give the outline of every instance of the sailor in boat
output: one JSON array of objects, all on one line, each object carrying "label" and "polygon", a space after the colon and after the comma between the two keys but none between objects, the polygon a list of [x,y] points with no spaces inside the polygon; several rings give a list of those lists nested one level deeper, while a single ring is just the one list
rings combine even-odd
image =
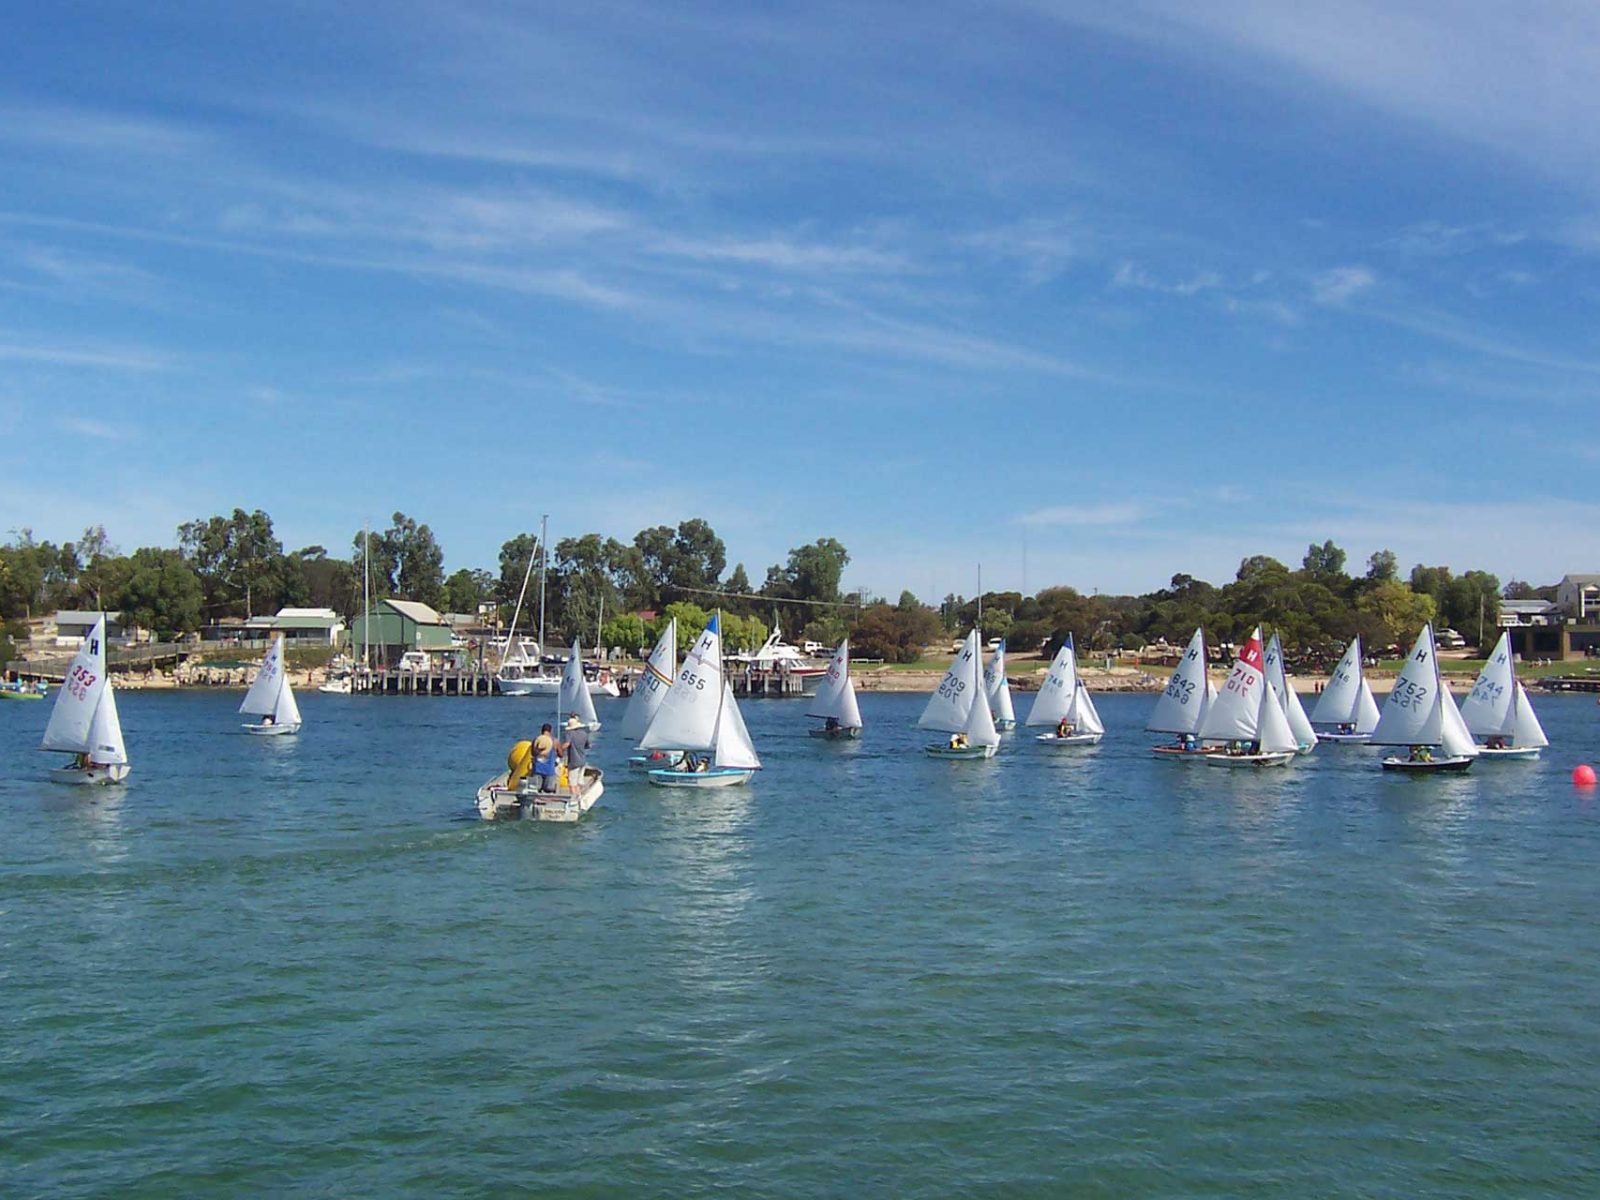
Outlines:
[{"label": "sailor in boat", "polygon": [[1058,723],[1056,730],[1056,737],[1063,739],[1072,736],[1075,731],[1075,727],[1066,717],[1062,717]]},{"label": "sailor in boat", "polygon": [[544,723],[533,745],[534,755],[533,772],[537,779],[539,792],[553,794],[556,790],[557,768],[557,743],[552,733],[551,723]]},{"label": "sailor in boat", "polygon": [[273,714],[265,714],[262,718],[261,724],[264,726],[271,726],[275,724],[275,718]]},{"label": "sailor in boat", "polygon": [[1431,747],[1424,745],[1412,745],[1409,752],[1409,761],[1415,763],[1431,763],[1433,758]]},{"label": "sailor in boat", "polygon": [[830,716],[826,718],[824,729],[825,732],[831,735],[840,731],[840,724],[837,717]]},{"label": "sailor in boat", "polygon": [[1486,748],[1492,750],[1502,750],[1506,748],[1504,736],[1499,735],[1495,735],[1488,738],[1486,744]]},{"label": "sailor in boat", "polygon": [[958,732],[952,735],[949,741],[949,749],[954,750],[963,750],[968,748],[968,741],[965,733]]},{"label": "sailor in boat", "polygon": [[1343,735],[1354,734],[1356,731],[1354,723],[1350,722],[1340,722],[1337,727],[1337,733]]},{"label": "sailor in boat", "polygon": [[588,753],[591,745],[590,733],[585,722],[576,714],[571,714],[563,727],[567,739],[560,744],[566,762],[569,794],[576,796],[580,792]]}]

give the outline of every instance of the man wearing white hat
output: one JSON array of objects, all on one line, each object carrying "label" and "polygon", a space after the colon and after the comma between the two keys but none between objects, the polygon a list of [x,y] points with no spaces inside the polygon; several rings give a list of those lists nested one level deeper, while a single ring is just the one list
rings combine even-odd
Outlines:
[{"label": "man wearing white hat", "polygon": [[566,739],[561,746],[567,766],[569,791],[575,795],[580,790],[588,752],[591,745],[591,734],[584,721],[577,714],[571,714],[562,729]]}]

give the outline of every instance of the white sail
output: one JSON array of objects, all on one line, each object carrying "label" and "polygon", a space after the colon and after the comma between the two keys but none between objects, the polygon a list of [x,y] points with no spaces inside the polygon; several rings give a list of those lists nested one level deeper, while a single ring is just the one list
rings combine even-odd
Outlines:
[{"label": "white sail", "polygon": [[1523,686],[1519,681],[1516,685],[1517,694],[1515,718],[1515,731],[1512,746],[1521,748],[1541,748],[1549,745],[1548,739],[1534,711]]},{"label": "white sail", "polygon": [[1078,684],[1073,640],[1070,633],[1053,659],[1046,677],[1034,699],[1025,722],[1026,726],[1054,726],[1071,713]]},{"label": "white sail", "polygon": [[1192,734],[1197,731],[1214,695],[1206,671],[1206,661],[1203,629],[1197,629],[1146,725],[1147,731]]},{"label": "white sail", "polygon": [[1380,718],[1371,739],[1374,745],[1440,745],[1442,736],[1441,686],[1432,627],[1426,624],[1419,634],[1413,648],[1380,712]]},{"label": "white sail", "polygon": [[1268,684],[1281,708],[1296,739],[1297,749],[1314,747],[1318,739],[1296,693],[1289,684],[1284,666],[1281,642],[1278,633],[1273,633],[1265,652],[1265,672]]},{"label": "white sail", "polygon": [[985,694],[989,697],[993,718],[1015,724],[1015,713],[1009,685],[1005,672],[1005,646],[1002,640],[984,670],[983,683]]},{"label": "white sail", "polygon": [[704,751],[712,748],[721,702],[723,684],[719,619],[715,615],[691,648],[640,740],[640,748]]},{"label": "white sail", "polygon": [[119,765],[128,763],[114,692],[108,681],[94,712],[88,732],[88,752],[92,762],[102,765]]},{"label": "white sail", "polygon": [[273,639],[256,675],[239,708],[239,713],[258,716],[275,715],[278,708],[279,696],[286,682],[283,658],[284,642],[281,637]]},{"label": "white sail", "polygon": [[1000,740],[988,699],[981,691],[975,688],[975,693],[962,729],[970,746],[999,746]]},{"label": "white sail", "polygon": [[561,710],[578,715],[583,722],[592,728],[600,724],[584,677],[580,641],[574,638],[568,660],[564,668],[560,685],[558,704]]},{"label": "white sail", "polygon": [[1481,670],[1469,695],[1461,704],[1460,713],[1471,733],[1479,737],[1512,737],[1517,729],[1517,685],[1514,674],[1508,633],[1503,633]]},{"label": "white sail", "polygon": [[1104,735],[1105,728],[1087,688],[1080,682],[1075,691],[1068,719],[1078,732]]},{"label": "white sail", "polygon": [[1216,700],[1209,707],[1198,733],[1202,739],[1255,741],[1258,735],[1263,693],[1268,690],[1263,669],[1264,658],[1259,627],[1251,635],[1238,657]]},{"label": "white sail", "polygon": [[1474,757],[1480,754],[1480,747],[1476,744],[1447,688],[1441,686],[1439,693],[1441,726],[1440,746],[1446,755]]},{"label": "white sail", "polygon": [[643,673],[631,696],[622,721],[622,737],[637,741],[644,734],[672,683],[676,670],[676,619],[672,618],[658,639],[646,662]]},{"label": "white sail", "polygon": [[918,722],[919,727],[953,733],[965,731],[970,711],[979,692],[980,673],[978,669],[979,633],[975,628],[968,636],[924,710]]},{"label": "white sail", "polygon": [[842,728],[861,728],[862,722],[853,683],[850,677],[849,640],[847,636],[841,643],[830,660],[825,678],[818,688],[807,715],[835,719]]},{"label": "white sail", "polygon": [[89,753],[92,749],[90,730],[103,693],[109,689],[105,663],[104,630],[105,620],[103,614],[86,637],[70,664],[39,748],[43,750]]},{"label": "white sail", "polygon": [[1259,714],[1256,738],[1259,752],[1277,754],[1298,752],[1300,743],[1291,726],[1283,706],[1269,688],[1260,689],[1258,697]]},{"label": "white sail", "polygon": [[1311,722],[1332,725],[1351,724],[1356,723],[1361,689],[1364,682],[1361,665],[1361,643],[1358,636],[1350,642],[1319,697],[1311,715]]},{"label": "white sail", "polygon": [[1356,712],[1354,733],[1370,734],[1376,729],[1380,716],[1380,710],[1368,682],[1363,678],[1360,682],[1359,696]]},{"label": "white sail", "polygon": [[761,763],[752,744],[730,684],[724,679],[722,697],[713,738],[713,765],[717,767],[748,769],[760,769]]}]

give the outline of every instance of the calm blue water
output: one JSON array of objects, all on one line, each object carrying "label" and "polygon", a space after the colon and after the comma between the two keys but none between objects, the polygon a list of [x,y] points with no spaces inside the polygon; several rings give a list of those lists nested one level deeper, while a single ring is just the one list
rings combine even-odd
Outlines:
[{"label": "calm blue water", "polygon": [[129,787],[89,800],[41,781],[50,757],[33,753],[49,705],[0,704],[0,1195],[23,1196],[824,1196],[1325,1197],[1593,1196],[1600,1192],[1600,796],[1570,786],[1572,764],[1600,759],[1599,708],[1579,697],[1537,700],[1555,746],[1539,764],[1479,764],[1464,778],[1386,777],[1371,750],[1325,747],[1287,771],[1237,772],[1150,759],[1141,726],[1151,697],[1103,697],[1108,740],[1095,752],[1049,754],[1013,740],[993,763],[949,764],[916,755],[921,696],[863,696],[868,738],[856,747],[807,740],[799,704],[756,701],[744,709],[767,768],[750,788],[694,795],[654,790],[622,769],[627,744],[601,733],[607,795],[582,826],[482,825],[469,817],[472,792],[545,714],[531,701],[303,696],[306,728],[297,740],[239,734],[235,694],[122,694],[120,701],[134,772]]}]

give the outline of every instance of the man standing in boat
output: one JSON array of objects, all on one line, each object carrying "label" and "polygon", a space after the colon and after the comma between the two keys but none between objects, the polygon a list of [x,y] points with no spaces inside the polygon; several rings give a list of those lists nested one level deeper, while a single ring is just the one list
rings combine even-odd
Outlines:
[{"label": "man standing in boat", "polygon": [[570,794],[577,795],[581,789],[582,779],[591,742],[591,734],[583,720],[576,714],[571,714],[563,727],[566,740],[562,742],[560,748],[565,757],[568,774],[568,788]]},{"label": "man standing in boat", "polygon": [[533,744],[533,772],[538,781],[539,792],[554,793],[556,789],[557,765],[557,750],[558,744],[552,733],[552,724],[544,723],[538,737]]}]

